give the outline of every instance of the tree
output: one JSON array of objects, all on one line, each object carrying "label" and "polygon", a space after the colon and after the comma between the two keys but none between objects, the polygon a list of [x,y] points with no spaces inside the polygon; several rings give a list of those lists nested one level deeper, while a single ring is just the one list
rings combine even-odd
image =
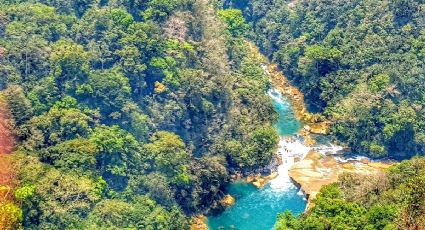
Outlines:
[{"label": "tree", "polygon": [[92,229],[97,228],[115,229],[119,228],[134,229],[188,229],[188,223],[181,212],[181,211],[174,207],[169,211],[158,205],[152,200],[144,196],[138,196],[131,202],[109,199],[111,200],[105,200],[97,204],[93,211],[90,215],[86,224],[86,228]]},{"label": "tree", "polygon": [[23,211],[23,224],[25,228],[51,228],[55,226],[63,228],[67,227],[80,228],[83,219],[90,211],[91,207],[101,199],[103,188],[103,184],[101,179],[94,180],[86,176],[80,176],[62,171],[57,170],[50,167],[46,167],[36,159],[32,157],[26,157],[22,158],[22,154],[15,165],[19,167],[18,178],[22,182],[22,186],[16,190],[16,197],[20,200]]},{"label": "tree", "polygon": [[131,90],[128,79],[116,70],[107,70],[103,71],[97,71],[90,74],[89,77],[88,83],[90,91],[88,92],[92,99],[89,101],[90,105],[100,109],[101,113],[106,116],[110,116],[114,112],[119,112],[130,97]]},{"label": "tree", "polygon": [[152,161],[152,165],[155,170],[163,172],[166,175],[171,178],[171,182],[178,184],[185,184],[189,183],[190,179],[188,173],[188,167],[187,163],[190,158],[190,154],[186,152],[185,145],[179,136],[175,134],[163,131],[159,131],[154,134],[150,139],[151,143],[145,144],[143,147],[145,150],[146,155],[144,156],[148,161]]},{"label": "tree", "polygon": [[278,141],[278,136],[275,129],[273,127],[269,127],[260,127],[253,131],[252,135],[245,143],[236,140],[232,140],[226,143],[226,152],[230,155],[232,163],[238,167],[244,169],[251,169],[257,167],[261,167],[267,165],[270,161],[275,153],[276,146]]},{"label": "tree", "polygon": [[87,80],[88,64],[88,53],[84,51],[84,47],[71,41],[67,40],[59,40],[54,44],[51,57],[52,73],[55,79],[56,83],[59,88],[61,93],[75,93],[77,86]]},{"label": "tree", "polygon": [[226,168],[226,163],[224,157],[205,156],[200,159],[193,161],[189,168],[190,172],[190,184],[181,184],[177,186],[176,197],[177,202],[182,206],[184,211],[188,213],[198,213],[208,209],[215,204],[217,204],[217,200],[221,198],[224,187],[229,178],[229,174]]},{"label": "tree", "polygon": [[32,108],[30,102],[26,96],[21,86],[13,85],[6,89],[5,94],[8,104],[11,113],[16,124],[17,125],[19,126],[23,124],[30,119],[33,114]]},{"label": "tree", "polygon": [[135,138],[129,133],[116,126],[104,126],[104,125],[95,128],[89,138],[90,142],[94,143],[97,147],[98,152],[96,156],[97,163],[97,167],[103,177],[113,189],[120,191],[124,190],[127,185],[128,177],[131,173],[139,172],[144,169],[141,163],[141,150],[139,145]]},{"label": "tree", "polygon": [[[249,28],[238,10],[222,10],[218,3],[205,0],[198,1],[158,0],[141,1],[125,0],[96,1],[40,0],[42,4],[31,1],[10,1],[0,6],[0,74],[6,76],[0,80],[0,88],[8,87],[5,94],[15,121],[18,138],[17,166],[19,183],[15,195],[23,210],[23,227],[30,229],[91,229],[95,228],[188,229],[188,215],[204,212],[219,203],[228,180],[230,168],[254,169],[268,163],[275,144],[271,125],[275,116],[272,103],[265,93],[269,84],[257,54],[248,48],[244,36]],[[242,156],[226,152],[225,140],[234,140],[246,149]]]},{"label": "tree", "polygon": [[145,6],[146,8],[142,15],[145,20],[151,19],[154,20],[159,20],[161,21],[168,17],[171,13],[174,8],[178,6],[179,1],[175,0],[162,0],[164,1],[158,0],[148,0]]},{"label": "tree", "polygon": [[26,126],[30,133],[32,134],[26,142],[29,147],[37,147],[54,145],[62,141],[69,140],[80,137],[87,137],[91,130],[91,126],[95,123],[90,113],[86,113],[76,108],[61,108],[58,106],[54,106],[47,112],[41,115],[32,118]]},{"label": "tree", "polygon": [[226,10],[222,10],[218,11],[218,15],[222,21],[223,20],[227,25],[227,28],[230,33],[235,37],[242,36],[248,31],[249,27],[248,23],[247,25],[241,11],[242,10],[234,9],[224,9]]},{"label": "tree", "polygon": [[21,227],[21,221],[23,220],[23,216],[22,211],[19,206],[11,202],[4,201],[0,201],[0,227],[2,227],[2,229],[8,230],[17,229]]},{"label": "tree", "polygon": [[62,142],[54,146],[50,147],[40,156],[42,161],[49,163],[53,165],[57,168],[61,168],[67,170],[80,170],[87,175],[89,170],[93,171],[96,169],[97,161],[96,157],[99,152],[97,145],[88,139],[80,138],[76,138],[71,140]]}]

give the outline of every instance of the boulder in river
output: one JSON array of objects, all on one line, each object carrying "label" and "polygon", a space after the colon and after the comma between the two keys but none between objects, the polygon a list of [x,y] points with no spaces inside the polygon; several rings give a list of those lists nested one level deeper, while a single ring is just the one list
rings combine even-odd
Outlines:
[{"label": "boulder in river", "polygon": [[263,187],[268,181],[269,181],[276,178],[278,176],[278,172],[273,172],[269,175],[264,177],[257,177],[255,181],[251,183],[256,187],[259,188]]},{"label": "boulder in river", "polygon": [[247,175],[246,182],[249,183],[250,183],[254,181],[255,179],[254,175],[249,175],[248,177]]},{"label": "boulder in river", "polygon": [[235,202],[235,198],[228,194],[226,195],[220,200],[220,204],[225,207],[229,207],[233,205]]}]

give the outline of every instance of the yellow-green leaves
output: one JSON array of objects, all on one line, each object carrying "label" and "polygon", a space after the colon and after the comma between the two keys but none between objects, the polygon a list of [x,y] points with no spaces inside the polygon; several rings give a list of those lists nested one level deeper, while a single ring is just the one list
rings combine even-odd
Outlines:
[{"label": "yellow-green leaves", "polygon": [[218,10],[218,15],[221,20],[227,24],[227,28],[230,33],[234,36],[236,36],[236,37],[245,35],[249,28],[249,25],[246,23],[241,11],[242,10],[236,9],[227,9],[223,10]]}]

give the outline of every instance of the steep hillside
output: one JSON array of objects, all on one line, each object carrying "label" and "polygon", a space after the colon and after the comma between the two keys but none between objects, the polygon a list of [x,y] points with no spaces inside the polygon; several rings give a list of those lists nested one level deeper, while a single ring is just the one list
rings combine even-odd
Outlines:
[{"label": "steep hillside", "polygon": [[251,55],[244,37],[248,27],[239,11],[221,10],[215,2],[206,0],[86,1],[29,0],[25,1],[0,1],[0,88],[5,90],[5,95],[16,124],[14,132],[17,136],[19,148],[15,155],[17,174],[20,184],[15,195],[21,205],[23,213],[23,226],[27,229],[113,229],[128,228],[151,229],[186,229],[190,216],[222,208],[218,201],[224,196],[224,188],[231,172],[256,170],[270,163],[277,143],[277,135],[272,126],[276,116],[270,99],[265,93],[269,84],[258,59]]}]

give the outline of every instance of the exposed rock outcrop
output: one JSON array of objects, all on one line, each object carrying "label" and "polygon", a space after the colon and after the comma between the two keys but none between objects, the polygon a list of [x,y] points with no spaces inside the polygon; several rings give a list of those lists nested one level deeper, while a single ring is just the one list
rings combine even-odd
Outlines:
[{"label": "exposed rock outcrop", "polygon": [[370,162],[369,160],[365,159],[341,161],[337,158],[333,156],[325,156],[313,151],[311,151],[304,159],[293,165],[289,172],[289,176],[298,184],[308,197],[310,202],[317,194],[320,190],[322,186],[332,183],[337,182],[340,174],[347,172],[361,174],[372,174],[391,166],[392,162]]}]

